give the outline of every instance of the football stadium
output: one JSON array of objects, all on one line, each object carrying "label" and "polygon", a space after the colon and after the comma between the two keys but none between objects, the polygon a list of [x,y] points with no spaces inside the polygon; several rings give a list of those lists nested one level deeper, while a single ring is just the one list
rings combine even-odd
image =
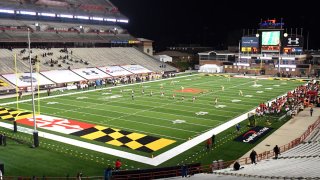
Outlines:
[{"label": "football stadium", "polygon": [[213,51],[198,52],[199,68],[192,70],[182,71],[177,64],[160,61],[153,55],[153,41],[132,36],[124,26],[130,22],[129,18],[123,15],[113,3],[107,0],[9,0],[0,2],[0,154],[0,179],[179,179],[185,177],[193,179],[320,179],[319,167],[320,157],[319,147],[320,101],[318,97],[319,77],[317,67],[307,63],[310,59],[304,51],[303,32],[288,30],[281,19],[261,20],[257,29],[243,33],[236,51],[223,52]]}]

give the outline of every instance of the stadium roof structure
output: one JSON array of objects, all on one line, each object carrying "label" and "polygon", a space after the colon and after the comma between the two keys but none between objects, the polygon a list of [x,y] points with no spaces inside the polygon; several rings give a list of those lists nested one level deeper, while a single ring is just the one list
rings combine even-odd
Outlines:
[{"label": "stadium roof structure", "polygon": [[101,21],[108,20],[112,22],[128,22],[128,18],[121,14],[117,7],[112,4],[109,0],[0,0],[0,13],[14,14],[29,15],[41,15],[51,17],[58,17],[75,18],[87,20],[94,20]]}]

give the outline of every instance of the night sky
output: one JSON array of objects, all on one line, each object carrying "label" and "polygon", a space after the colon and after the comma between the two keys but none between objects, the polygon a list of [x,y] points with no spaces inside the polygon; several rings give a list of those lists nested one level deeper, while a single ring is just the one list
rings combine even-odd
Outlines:
[{"label": "night sky", "polygon": [[286,28],[294,30],[303,28],[303,33],[306,38],[309,31],[309,49],[316,49],[320,48],[320,32],[319,28],[320,20],[320,10],[314,2],[310,1],[309,3],[305,0],[300,3],[292,1],[262,1],[240,0],[233,1],[229,0],[222,0],[218,1],[214,0],[111,0],[130,21],[124,28],[128,29],[130,33],[136,37],[143,37],[155,41],[155,47],[157,51],[165,49],[165,47],[180,44],[199,44],[203,46],[210,46],[216,49],[221,49],[226,48],[226,45],[237,45],[244,29],[257,29],[261,18],[265,19],[282,18]]}]

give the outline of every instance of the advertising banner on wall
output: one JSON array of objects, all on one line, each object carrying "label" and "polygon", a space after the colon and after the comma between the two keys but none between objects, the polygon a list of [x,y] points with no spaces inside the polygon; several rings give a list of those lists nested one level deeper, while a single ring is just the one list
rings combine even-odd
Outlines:
[{"label": "advertising banner on wall", "polygon": [[292,36],[290,37],[288,37],[284,38],[284,46],[287,47],[303,47],[304,40],[302,36],[295,36],[297,37]]},{"label": "advertising banner on wall", "polygon": [[20,74],[7,74],[3,75],[3,77],[13,84],[18,86],[19,87],[30,87],[31,85],[31,81],[32,81],[34,86],[38,86],[55,84],[55,83],[51,81],[42,75],[38,73],[32,73],[32,77],[31,78],[30,73],[24,73]]},{"label": "advertising banner on wall", "polygon": [[119,66],[106,66],[102,67],[99,67],[99,69],[108,74],[114,77],[121,76],[128,76],[133,74],[134,73],[130,72],[123,68]]},{"label": "advertising banner on wall", "polygon": [[262,137],[266,135],[268,132],[272,130],[272,128],[266,127],[257,126],[251,129],[234,139],[236,141],[247,143],[253,144],[257,141]]},{"label": "advertising banner on wall", "polygon": [[257,37],[242,37],[241,46],[242,47],[259,47],[259,38]]},{"label": "advertising banner on wall", "polygon": [[142,66],[138,65],[123,65],[125,66],[120,66],[125,69],[126,69],[126,70],[136,74],[143,74],[153,72],[149,70]]},{"label": "advertising banner on wall", "polygon": [[111,77],[111,76],[107,74],[96,68],[83,68],[79,69],[73,69],[72,71],[84,78],[90,80],[103,79]]},{"label": "advertising banner on wall", "polygon": [[85,81],[87,80],[83,78],[73,72],[69,70],[51,70],[53,71],[48,71],[42,72],[40,73],[56,83],[63,83],[76,82]]}]

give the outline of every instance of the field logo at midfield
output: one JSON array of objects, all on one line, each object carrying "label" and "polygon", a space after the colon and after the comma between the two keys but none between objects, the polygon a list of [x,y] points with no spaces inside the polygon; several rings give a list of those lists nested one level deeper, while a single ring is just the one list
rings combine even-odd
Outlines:
[{"label": "field logo at midfield", "polygon": [[266,127],[257,126],[251,129],[234,139],[236,141],[247,143],[253,144],[254,143],[269,132],[270,130],[271,132],[272,128]]},{"label": "field logo at midfield", "polygon": [[201,116],[206,115],[209,113],[207,112],[201,112],[203,111],[195,113],[197,115],[203,115]]},{"label": "field logo at midfield", "polygon": [[197,94],[202,93],[207,91],[201,89],[195,88],[183,88],[185,89],[175,90],[175,92],[184,93],[188,93]]},{"label": "field logo at midfield", "polygon": [[215,108],[224,108],[228,106],[225,105],[216,105]]},{"label": "field logo at midfield", "polygon": [[179,124],[186,123],[186,121],[184,120],[174,120],[173,122],[172,120],[173,124]]},{"label": "field logo at midfield", "polygon": [[[50,116],[42,115],[38,115],[40,116],[36,116],[37,127],[40,128],[65,134],[69,134],[83,130],[89,128],[93,127],[94,125],[77,121],[60,118]],[[29,126],[33,126],[34,121],[33,118],[24,118],[26,119],[17,120],[18,124],[21,124]]]}]

